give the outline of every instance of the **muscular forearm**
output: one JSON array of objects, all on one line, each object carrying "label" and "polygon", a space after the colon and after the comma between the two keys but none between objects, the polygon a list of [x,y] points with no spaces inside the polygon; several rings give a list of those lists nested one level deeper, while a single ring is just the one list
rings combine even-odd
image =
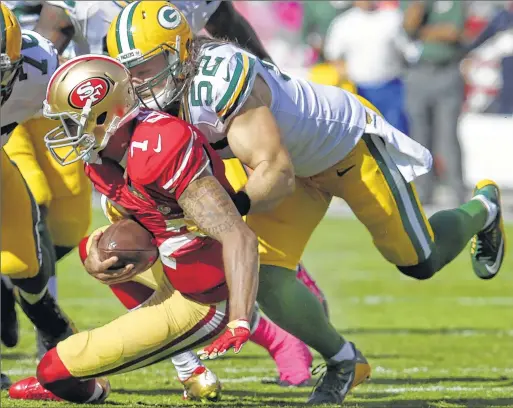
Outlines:
[{"label": "muscular forearm", "polygon": [[246,319],[250,321],[258,289],[259,260],[258,259],[258,242],[254,234],[244,234],[236,237],[227,243],[223,243],[223,257],[225,269],[225,273],[230,295],[229,296],[230,321],[238,319]]},{"label": "muscular forearm", "polygon": [[264,161],[255,167],[243,189],[249,197],[251,202],[250,213],[262,212],[269,211],[277,205],[287,196],[293,193],[295,188],[295,175],[287,170],[279,169],[270,162]]},{"label": "muscular forearm", "polygon": [[178,200],[179,204],[183,209],[186,217],[193,221],[199,229],[222,244],[225,274],[230,294],[230,320],[243,319],[249,319],[255,301],[258,288],[258,241],[252,230],[245,224],[228,194],[213,176],[199,177],[189,185]]},{"label": "muscular forearm", "polygon": [[225,37],[242,45],[247,48],[259,58],[271,61],[271,59],[265,50],[257,35],[247,20],[236,11],[230,1],[223,1],[210,19],[206,27],[208,31],[212,36],[220,38]]}]

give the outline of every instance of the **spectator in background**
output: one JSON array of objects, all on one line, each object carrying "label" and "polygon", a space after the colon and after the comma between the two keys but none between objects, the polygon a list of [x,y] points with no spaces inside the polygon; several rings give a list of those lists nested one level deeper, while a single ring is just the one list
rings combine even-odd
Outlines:
[{"label": "spectator in background", "polygon": [[303,11],[302,42],[311,47],[311,54],[309,59],[312,64],[317,61],[324,62],[324,57],[322,52],[325,37],[329,26],[333,19],[339,14],[345,11],[351,4],[351,0],[339,1],[312,1],[302,1]]},{"label": "spectator in background", "polygon": [[[452,204],[457,205],[464,202],[466,194],[463,182],[461,150],[457,135],[458,121],[463,102],[464,92],[464,83],[459,67],[463,49],[461,42],[463,35],[465,20],[464,4],[460,1],[436,1],[432,0],[412,1],[401,0],[401,6],[405,12],[403,26],[406,33],[417,46],[418,53],[416,62],[411,63],[406,76],[406,105],[409,116],[410,136],[429,149],[440,155],[447,181],[454,195]],[[433,203],[435,177],[433,171],[416,180],[420,199],[425,205]]]},{"label": "spectator in background", "polygon": [[401,79],[402,65],[402,54],[396,43],[402,28],[402,13],[396,8],[379,9],[377,1],[367,0],[353,1],[353,8],[335,18],[328,31],[325,42],[324,53],[326,59],[333,62],[342,77],[355,82],[358,94],[367,99],[379,109],[389,123],[404,133],[408,133],[407,117],[404,108],[404,96],[403,83]]},{"label": "spectator in background", "polygon": [[[486,111],[487,113],[504,114],[513,114],[513,40],[503,42],[505,47],[498,47],[498,53],[502,56],[501,63],[501,68],[503,83],[498,96]],[[465,50],[471,52],[483,44],[491,38],[500,33],[508,32],[509,36],[513,39],[513,1],[509,1],[503,6],[506,6],[498,11],[486,27],[470,45]]]}]

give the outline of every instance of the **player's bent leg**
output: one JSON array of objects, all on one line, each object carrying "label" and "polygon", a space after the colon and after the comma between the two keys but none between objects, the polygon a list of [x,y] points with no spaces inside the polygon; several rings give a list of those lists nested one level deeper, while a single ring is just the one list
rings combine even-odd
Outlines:
[{"label": "player's bent leg", "polygon": [[266,349],[275,362],[278,370],[279,376],[276,383],[281,386],[288,387],[292,386],[297,387],[305,386],[309,385],[311,377],[310,369],[313,360],[313,356],[308,348],[303,342],[281,328],[259,312],[258,304],[256,304],[254,313],[251,320],[251,335],[250,340]]},{"label": "player's bent leg", "polygon": [[[184,387],[184,398],[192,400],[213,401],[219,400],[221,395],[221,385],[216,375],[201,363],[196,354],[190,351],[185,351],[172,357],[171,360],[177,372],[178,378]],[[137,309],[144,306],[152,297],[159,286],[159,282],[164,278],[162,267],[159,259],[150,269],[136,276],[135,280],[109,286],[114,294],[129,311]],[[84,263],[91,243],[90,236],[83,238],[79,245],[79,256]],[[101,231],[107,228],[105,225],[96,231]]]},{"label": "player's bent leg", "polygon": [[16,167],[10,160],[2,148],[1,169],[1,183],[2,187],[1,202],[1,246],[0,269],[4,275],[17,279],[34,278],[38,273],[41,262],[41,252],[38,225],[40,218],[39,211],[28,191],[25,183],[20,173]]},{"label": "player's bent leg", "polygon": [[[226,302],[214,305],[205,305],[186,299],[169,285],[159,288],[146,305],[118,318],[105,326],[71,336],[45,355],[38,366],[37,375],[40,384],[54,395],[67,401],[81,403],[94,401],[93,397],[100,398],[103,393],[95,391],[98,389],[96,378],[112,374],[118,374],[135,370],[166,359],[183,351],[203,344],[219,334],[225,326],[228,318]],[[11,398],[21,397],[25,399],[33,399],[34,395],[23,394],[24,384],[17,383],[11,389]]]},{"label": "player's bent leg", "polygon": [[47,287],[48,280],[52,273],[54,266],[53,245],[48,235],[38,207],[34,201],[20,173],[2,149],[2,195],[1,199],[2,223],[1,237],[2,251],[0,258],[0,266],[2,273],[10,277],[12,282],[15,286],[20,305],[33,324],[45,334],[48,347],[55,345],[58,341],[71,333],[71,326],[68,319],[48,292]]},{"label": "player's bent leg", "polygon": [[325,296],[322,291],[313,278],[308,272],[302,261],[297,265],[297,271],[296,275],[297,279],[305,285],[315,296],[323,306],[326,315],[329,319],[329,310],[327,300]]},{"label": "player's bent leg", "polygon": [[473,200],[455,209],[437,212],[428,220],[424,213],[413,184],[406,181],[387,150],[384,140],[374,135],[364,135],[357,145],[344,160],[312,179],[321,188],[345,199],[357,217],[367,228],[371,234],[375,245],[386,259],[397,266],[401,272],[411,277],[422,280],[430,278],[458,255],[474,235],[483,230],[488,219],[490,223],[497,219],[493,199],[484,198]]}]

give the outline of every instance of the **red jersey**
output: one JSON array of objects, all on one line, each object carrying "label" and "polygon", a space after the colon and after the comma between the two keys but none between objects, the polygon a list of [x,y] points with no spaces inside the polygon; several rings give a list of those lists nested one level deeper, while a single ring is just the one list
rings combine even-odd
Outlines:
[{"label": "red jersey", "polygon": [[[215,266],[222,261],[222,253],[220,244],[211,238],[199,233],[190,232],[185,224],[183,211],[178,204],[178,200],[189,184],[208,168],[230,194],[234,192],[225,176],[224,164],[205,138],[195,127],[182,120],[164,113],[144,110],[138,117],[128,150],[126,171],[117,163],[105,159],[101,164],[86,164],[86,173],[97,190],[112,201],[121,206],[153,234],[157,242],[165,272],[173,286],[184,294],[197,294],[208,291],[225,284],[224,272]],[[187,268],[187,274],[181,273],[180,262],[192,265],[198,262],[199,266]]]}]

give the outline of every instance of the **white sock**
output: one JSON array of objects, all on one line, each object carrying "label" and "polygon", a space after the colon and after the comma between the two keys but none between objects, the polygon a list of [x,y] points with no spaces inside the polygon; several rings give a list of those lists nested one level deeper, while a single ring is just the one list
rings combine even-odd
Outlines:
[{"label": "white sock", "polygon": [[195,370],[199,367],[203,366],[196,354],[190,351],[186,351],[175,356],[170,359],[174,365],[180,380],[183,381],[191,377]]},{"label": "white sock", "polygon": [[95,389],[92,396],[85,402],[87,403],[94,402],[100,398],[103,392],[104,391],[102,386],[96,381],[95,382]]},{"label": "white sock", "polygon": [[46,286],[40,293],[36,294],[29,293],[24,291],[20,288],[19,289],[18,287],[20,296],[28,303],[32,305],[38,302],[46,293],[48,289]]},{"label": "white sock", "polygon": [[498,214],[498,208],[496,204],[492,202],[485,196],[480,194],[481,195],[477,195],[472,198],[474,201],[474,199],[479,201],[484,205],[488,212],[488,214],[486,222],[484,228],[483,226],[483,230],[487,229],[493,222],[496,218]]},{"label": "white sock", "polygon": [[49,292],[55,300],[56,298],[57,300],[57,283],[56,276],[51,276],[48,281],[48,288]]},{"label": "white sock", "polygon": [[350,342],[346,342],[342,347],[339,352],[330,358],[328,359],[327,363],[330,364],[335,364],[345,360],[353,360],[356,356],[353,347]]}]

